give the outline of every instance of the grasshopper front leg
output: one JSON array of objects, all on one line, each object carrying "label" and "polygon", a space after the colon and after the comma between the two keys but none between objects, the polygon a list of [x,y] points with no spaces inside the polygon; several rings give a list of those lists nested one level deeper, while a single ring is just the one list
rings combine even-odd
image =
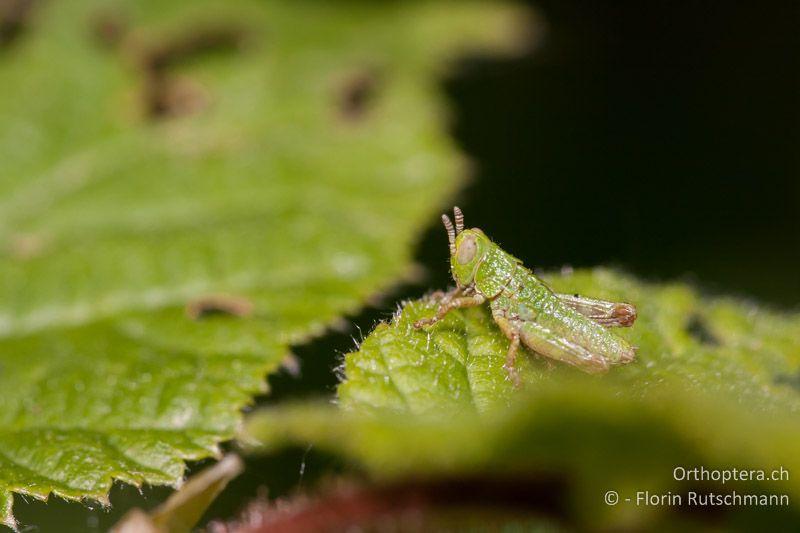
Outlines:
[{"label": "grasshopper front leg", "polygon": [[486,300],[482,294],[477,293],[469,295],[460,295],[464,292],[458,288],[453,291],[444,295],[437,310],[436,314],[432,317],[418,320],[413,325],[417,330],[425,326],[434,324],[442,319],[449,312],[454,309],[477,306],[483,304]]}]

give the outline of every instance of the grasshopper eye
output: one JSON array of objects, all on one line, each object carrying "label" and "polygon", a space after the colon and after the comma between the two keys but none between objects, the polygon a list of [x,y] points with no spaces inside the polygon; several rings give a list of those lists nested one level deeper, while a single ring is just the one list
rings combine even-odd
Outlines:
[{"label": "grasshopper eye", "polygon": [[472,261],[476,255],[477,247],[476,238],[472,235],[467,235],[459,245],[457,255],[457,260],[459,264],[464,265]]}]

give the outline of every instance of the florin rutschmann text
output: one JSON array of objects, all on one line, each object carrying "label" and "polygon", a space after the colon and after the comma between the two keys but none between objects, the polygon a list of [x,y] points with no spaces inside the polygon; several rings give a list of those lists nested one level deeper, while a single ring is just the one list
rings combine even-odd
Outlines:
[{"label": "florin rutschmann text", "polygon": [[634,503],[638,506],[731,506],[739,507],[744,506],[790,506],[790,500],[788,494],[744,493],[739,493],[735,491],[723,493],[687,491],[684,495],[670,492],[654,493],[647,491],[637,491],[635,499],[625,498],[626,501]]},{"label": "florin rutschmann text", "polygon": [[[620,495],[616,490],[610,490],[605,493],[604,500],[607,505],[616,505],[622,501],[639,506],[668,506],[672,507],[689,506],[728,506],[733,507],[744,506],[790,506],[789,494],[769,491],[763,493],[742,493],[735,490],[711,491],[696,491],[692,490],[676,492],[669,491],[655,492],[640,490],[631,495]],[[789,480],[789,471],[782,466],[771,470],[734,468],[710,469],[703,467],[676,466],[672,472],[674,481],[706,485],[710,483],[724,484],[730,482],[752,481],[761,482],[785,482]]]}]

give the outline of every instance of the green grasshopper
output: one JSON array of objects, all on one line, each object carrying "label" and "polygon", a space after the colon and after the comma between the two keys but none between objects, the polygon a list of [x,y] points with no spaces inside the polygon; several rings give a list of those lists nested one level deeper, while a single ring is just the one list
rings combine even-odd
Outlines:
[{"label": "green grasshopper", "polygon": [[521,343],[537,354],[573,365],[586,372],[595,373],[607,371],[610,365],[629,363],[634,359],[636,348],[605,328],[631,326],[638,315],[633,305],[606,301],[573,295],[555,293],[516,258],[506,252],[493,242],[478,228],[464,229],[463,212],[456,206],[454,210],[455,227],[446,214],[441,216],[448,234],[451,268],[456,287],[441,297],[435,317],[418,320],[413,326],[418,329],[437,322],[453,309],[482,305],[488,301],[494,321],[511,341],[504,367],[513,383],[519,387],[520,379],[515,368],[516,357]]}]

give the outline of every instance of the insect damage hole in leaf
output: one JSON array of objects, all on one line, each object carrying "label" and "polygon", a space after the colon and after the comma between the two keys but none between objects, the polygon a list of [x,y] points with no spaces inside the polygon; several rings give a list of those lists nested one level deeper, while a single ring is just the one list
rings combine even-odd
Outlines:
[{"label": "insect damage hole in leaf", "polygon": [[[517,8],[497,2],[349,3],[332,10],[318,2],[201,1],[136,5],[130,12],[130,27],[141,36],[162,35],[216,12],[218,21],[246,21],[248,28],[269,30],[269,44],[220,61],[192,52],[190,61],[155,60],[171,76],[185,74],[215,89],[213,109],[164,125],[130,120],[122,108],[138,75],[89,37],[85,23],[97,7],[85,2],[46,2],[37,13],[37,27],[15,51],[14,61],[0,61],[0,113],[8,130],[26,134],[0,136],[0,403],[0,519],[10,521],[11,491],[41,498],[53,493],[75,501],[104,500],[113,481],[174,485],[184,473],[185,461],[214,456],[220,442],[235,435],[242,409],[262,388],[265,375],[276,370],[288,347],[323,331],[339,316],[356,312],[369,296],[393,284],[411,261],[411,244],[420,227],[457,188],[463,166],[441,123],[444,101],[434,87],[440,64],[451,60],[468,42],[485,51],[503,49]],[[358,143],[331,125],[330,83],[343,68],[372,57],[391,76],[401,68],[406,84],[381,94],[382,113],[360,123]],[[190,320],[185,303],[209,294],[246,295],[258,312],[228,320]],[[14,235],[46,235],[46,245],[28,253],[9,253]],[[117,49],[125,54],[128,34]]]},{"label": "insect damage hole in leaf", "polygon": [[688,320],[686,327],[687,332],[700,343],[711,346],[720,346],[720,341],[709,328],[704,318],[698,314],[693,314]]},{"label": "insect damage hole in leaf", "polygon": [[363,120],[373,106],[383,80],[381,70],[375,67],[363,67],[347,74],[337,85],[335,103],[339,117],[350,124]]},{"label": "insect damage hole in leaf", "polygon": [[113,49],[122,43],[124,38],[129,30],[129,21],[127,16],[119,9],[104,8],[98,10],[91,14],[89,22],[89,29],[91,38],[101,46]]},{"label": "insect damage hole in leaf", "polygon": [[242,51],[252,37],[243,23],[221,22],[197,22],[188,30],[176,31],[173,35],[151,43],[132,42],[129,53],[133,55],[144,79],[143,99],[146,111],[150,118],[157,119],[182,116],[194,113],[206,107],[210,97],[201,84],[187,77],[178,75],[175,71],[182,64],[199,59],[208,54],[235,52]]},{"label": "insect damage hole in leaf", "polygon": [[193,320],[198,320],[216,315],[228,315],[238,317],[247,317],[253,314],[255,306],[251,300],[243,296],[223,295],[213,295],[199,298],[188,303],[186,307],[186,313],[189,318]]},{"label": "insect damage hole in leaf", "polygon": [[33,13],[34,4],[39,3],[39,0],[3,0],[0,4],[0,52],[15,42],[27,28]]}]

